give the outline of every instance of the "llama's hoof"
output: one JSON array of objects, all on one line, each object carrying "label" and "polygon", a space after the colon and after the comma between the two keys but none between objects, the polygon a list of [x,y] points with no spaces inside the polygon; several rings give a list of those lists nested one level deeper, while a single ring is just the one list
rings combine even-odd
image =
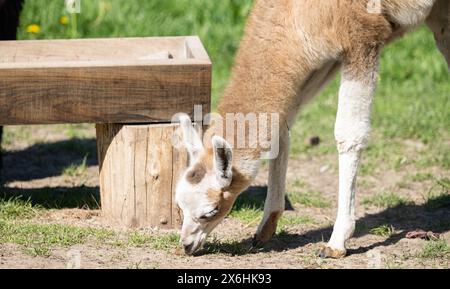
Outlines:
[{"label": "llama's hoof", "polygon": [[346,250],[343,250],[333,249],[327,246],[324,246],[320,249],[319,253],[319,257],[322,258],[328,258],[337,259],[344,258],[346,255]]},{"label": "llama's hoof", "polygon": [[252,247],[255,248],[260,248],[264,246],[267,242],[268,241],[261,240],[258,236],[258,234],[255,234],[253,237],[252,243]]}]

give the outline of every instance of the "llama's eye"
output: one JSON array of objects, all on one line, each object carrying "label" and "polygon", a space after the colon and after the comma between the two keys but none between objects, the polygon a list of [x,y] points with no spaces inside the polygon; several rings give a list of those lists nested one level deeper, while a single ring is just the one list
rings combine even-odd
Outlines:
[{"label": "llama's eye", "polygon": [[200,217],[200,220],[207,220],[212,218],[218,214],[219,210],[218,206],[212,210],[209,212],[205,214]]}]

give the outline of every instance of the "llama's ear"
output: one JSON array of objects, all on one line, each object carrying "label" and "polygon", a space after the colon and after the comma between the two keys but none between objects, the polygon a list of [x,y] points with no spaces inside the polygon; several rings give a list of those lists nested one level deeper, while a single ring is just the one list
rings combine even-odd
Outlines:
[{"label": "llama's ear", "polygon": [[200,137],[198,133],[194,128],[192,124],[191,119],[186,115],[179,116],[180,125],[182,129],[183,135],[183,143],[189,154],[189,159],[190,163],[194,162],[203,151],[204,147]]},{"label": "llama's ear", "polygon": [[212,142],[214,157],[214,166],[216,173],[217,179],[222,188],[229,186],[231,182],[232,178],[232,160],[233,156],[231,147],[227,141],[221,137],[217,136],[212,136]]}]

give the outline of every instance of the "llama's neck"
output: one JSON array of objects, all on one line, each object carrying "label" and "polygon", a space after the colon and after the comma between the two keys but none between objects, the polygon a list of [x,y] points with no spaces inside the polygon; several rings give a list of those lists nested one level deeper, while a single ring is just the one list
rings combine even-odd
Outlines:
[{"label": "llama's neck", "polygon": [[[247,115],[251,113],[257,116],[264,114],[268,115],[274,113],[278,114],[280,126],[288,126],[292,122],[302,99],[297,97],[298,92],[310,73],[310,64],[307,57],[301,53],[301,46],[297,37],[292,37],[295,32],[294,18],[289,18],[293,7],[287,7],[283,5],[269,5],[268,1],[256,1],[249,19],[236,56],[231,78],[218,106],[218,112],[224,120],[228,114],[234,115],[239,114]],[[257,149],[238,149],[234,146],[233,163],[235,168],[251,181],[255,178],[261,162],[261,151]],[[214,126],[210,128],[210,132],[218,129]],[[224,134],[222,135],[230,141],[229,137]],[[224,130],[219,130],[222,134]]]},{"label": "llama's neck", "polygon": [[[299,14],[301,10],[298,6],[299,1],[284,1],[282,5],[279,0],[264,0],[255,2],[236,56],[230,81],[218,106],[218,110],[221,115],[228,113],[278,113],[282,122],[292,123],[299,106],[310,96],[316,92],[301,94],[306,91],[305,87],[312,79],[312,73],[321,69],[333,55],[327,45],[317,42],[309,31],[310,24]],[[325,28],[320,33],[332,33]],[[308,27],[306,31],[301,31],[303,26]]]},{"label": "llama's neck", "polygon": [[[295,0],[288,5],[280,5],[273,1],[256,1],[245,30],[235,61],[230,81],[218,106],[218,111],[224,120],[228,114],[234,115],[239,113],[245,115],[251,113],[256,115],[277,113],[280,129],[287,129],[293,123],[300,104],[315,94],[336,67],[335,63],[322,63],[310,55],[311,51],[301,43],[296,26],[296,20],[292,13]],[[234,149],[234,164],[240,172],[252,179],[256,176],[260,162],[261,150],[248,148],[246,149]],[[324,65],[326,70],[321,70]]]}]

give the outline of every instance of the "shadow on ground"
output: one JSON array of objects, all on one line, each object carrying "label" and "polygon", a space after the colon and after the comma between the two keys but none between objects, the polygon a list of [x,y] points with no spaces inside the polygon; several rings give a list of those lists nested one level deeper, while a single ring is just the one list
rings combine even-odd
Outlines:
[{"label": "shadow on ground", "polygon": [[[259,210],[263,210],[268,188],[265,186],[254,186],[249,188],[243,193],[239,196],[234,205],[233,210],[239,210],[243,208],[254,208]],[[287,196],[285,198],[285,210],[292,211],[294,210],[293,206],[291,202]]]},{"label": "shadow on ground", "polygon": [[[23,182],[59,176],[63,174],[64,169],[72,165],[76,166],[85,162],[87,166],[97,166],[96,139],[76,139],[60,141],[52,143],[39,143],[19,151],[11,151],[3,152],[3,168],[1,174],[2,185],[15,181],[23,181]],[[13,198],[20,198],[26,200],[30,200],[34,205],[38,205],[45,208],[73,208],[98,209],[100,204],[99,187],[76,186],[65,186],[37,188],[12,188],[3,186],[1,189],[0,200],[7,200]]]},{"label": "shadow on ground", "polygon": [[24,200],[29,200],[33,205],[42,207],[48,209],[58,209],[75,208],[96,210],[100,208],[100,199],[99,188],[97,187],[77,186],[79,187],[51,187],[34,189],[14,188],[2,187],[0,195],[0,201],[5,201],[17,198]]},{"label": "shadow on ground", "polygon": [[72,139],[50,143],[39,143],[20,151],[9,151],[3,152],[3,156],[2,183],[6,183],[14,181],[28,181],[61,175],[65,168],[71,165],[81,165],[86,158],[86,166],[92,166],[97,165],[96,143],[95,139]]}]

